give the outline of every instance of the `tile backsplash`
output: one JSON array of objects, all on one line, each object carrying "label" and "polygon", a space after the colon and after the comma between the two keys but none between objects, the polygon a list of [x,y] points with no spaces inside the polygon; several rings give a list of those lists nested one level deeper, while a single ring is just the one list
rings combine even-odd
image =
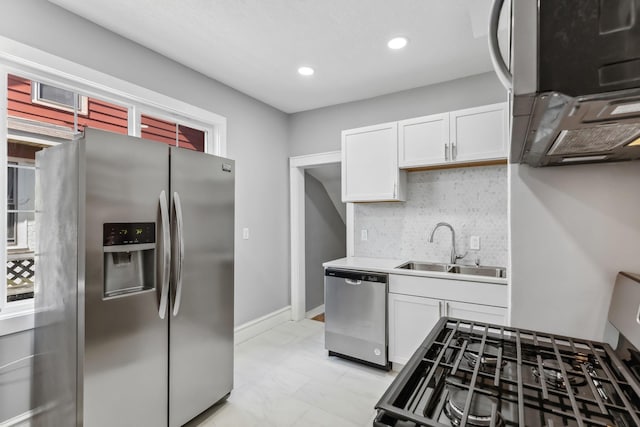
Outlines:
[{"label": "tile backsplash", "polygon": [[[435,232],[433,244],[428,242],[429,235],[438,222],[448,222],[454,227],[456,234],[456,249],[459,254],[469,251],[467,256],[458,263],[472,264],[478,256],[482,265],[507,266],[508,250],[508,227],[507,214],[508,210],[507,165],[498,165],[416,172],[409,172],[407,178],[408,194],[406,202],[371,203],[356,203],[355,208],[355,256],[361,256],[443,262],[450,262],[451,235],[448,228],[442,227]],[[469,236],[480,236],[480,251],[469,250]],[[368,240],[361,241],[362,229],[367,229]]]}]

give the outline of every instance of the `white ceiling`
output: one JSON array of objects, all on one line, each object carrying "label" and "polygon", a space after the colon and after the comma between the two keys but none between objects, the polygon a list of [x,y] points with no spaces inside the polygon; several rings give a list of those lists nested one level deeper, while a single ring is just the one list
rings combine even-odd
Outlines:
[{"label": "white ceiling", "polygon": [[[49,0],[55,4],[283,111],[289,113],[372,97],[489,71],[491,67],[488,54],[486,30],[490,0],[134,0]],[[385,46],[388,39],[400,35],[409,38],[409,45],[401,51],[392,51]],[[298,76],[297,68],[302,65],[313,66],[317,72],[311,77]]]}]

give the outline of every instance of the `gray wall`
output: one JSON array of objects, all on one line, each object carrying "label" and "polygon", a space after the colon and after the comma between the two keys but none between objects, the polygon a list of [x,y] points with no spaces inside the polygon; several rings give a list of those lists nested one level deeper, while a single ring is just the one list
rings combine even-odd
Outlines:
[{"label": "gray wall", "polygon": [[0,17],[0,35],[7,37],[64,58],[186,102],[224,116],[228,119],[228,155],[237,161],[236,204],[236,228],[249,227],[252,233],[249,240],[236,239],[236,326],[281,308],[289,304],[288,227],[288,155],[287,134],[288,116],[284,113],[123,38],[43,0],[8,0],[3,2]]},{"label": "gray wall", "polygon": [[602,341],[613,286],[617,272],[621,270],[640,272],[640,221],[638,217],[640,210],[640,162],[571,166],[535,169],[527,166],[512,165],[510,169],[511,187],[512,325]]},{"label": "gray wall", "polygon": [[291,114],[289,139],[291,146],[291,156],[310,154],[341,149],[341,130],[393,121],[470,107],[506,101],[506,92],[493,72],[395,93],[365,100],[352,102],[309,111]]},{"label": "gray wall", "polygon": [[24,331],[0,337],[0,425],[4,421],[26,412],[31,408],[31,392],[30,382],[32,371],[33,339],[33,330]]},{"label": "gray wall", "polygon": [[322,263],[334,259],[346,256],[346,226],[335,207],[322,183],[308,173],[305,173],[305,284],[306,311],[310,310],[324,304],[324,277]]}]

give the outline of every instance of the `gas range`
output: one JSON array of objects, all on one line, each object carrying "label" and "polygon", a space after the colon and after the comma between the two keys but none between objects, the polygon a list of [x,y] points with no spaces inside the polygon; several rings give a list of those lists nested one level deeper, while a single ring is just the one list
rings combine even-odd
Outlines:
[{"label": "gas range", "polygon": [[[497,427],[518,426],[612,426],[623,427],[640,426],[640,354],[635,346],[622,335],[615,350],[608,344],[521,329],[448,318],[442,318],[410,360],[377,404],[378,413],[373,425],[378,427],[451,426],[493,426]],[[636,275],[632,287],[640,295],[640,279]],[[635,298],[634,316],[638,316],[639,298]]]}]

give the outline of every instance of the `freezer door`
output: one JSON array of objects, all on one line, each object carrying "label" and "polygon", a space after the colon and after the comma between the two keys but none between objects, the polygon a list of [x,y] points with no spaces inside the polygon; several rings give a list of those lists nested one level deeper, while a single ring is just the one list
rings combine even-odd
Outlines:
[{"label": "freezer door", "polygon": [[[83,372],[84,426],[166,426],[168,401],[168,320],[162,319],[159,312],[162,272],[150,270],[149,250],[155,250],[155,265],[161,270],[165,248],[162,244],[163,227],[160,208],[160,195],[163,191],[168,195],[169,171],[168,146],[126,136],[88,129],[85,138],[86,160],[84,166],[85,181],[81,180],[80,186],[86,186],[86,203],[81,216],[85,218],[84,237],[86,249],[86,278],[83,311],[79,316],[80,347],[84,336],[84,358],[80,358],[79,372]],[[136,238],[121,237],[134,233],[139,229],[147,242],[141,247],[135,244]],[[155,223],[155,244],[149,243],[148,227]],[[122,245],[117,251],[109,244]],[[122,224],[111,228],[104,224]],[[145,254],[135,252],[144,247]],[[130,223],[147,224],[142,227]],[[105,240],[105,233],[113,237]],[[114,281],[115,286],[110,286],[108,281]]]},{"label": "freezer door", "polygon": [[205,154],[172,147],[170,151],[173,236],[172,300],[170,326],[169,424],[174,427],[182,425],[226,396],[232,389],[233,376],[234,232],[234,161]]}]

